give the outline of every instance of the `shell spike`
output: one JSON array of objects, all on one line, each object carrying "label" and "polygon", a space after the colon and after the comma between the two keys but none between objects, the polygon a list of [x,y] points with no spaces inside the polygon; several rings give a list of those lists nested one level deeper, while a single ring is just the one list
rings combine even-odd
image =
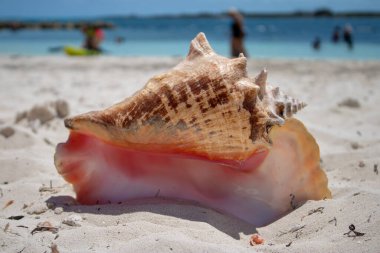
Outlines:
[{"label": "shell spike", "polygon": [[244,57],[238,57],[240,58],[235,58],[230,60],[229,63],[231,70],[232,68],[235,73],[241,73],[240,76],[247,77],[247,59]]},{"label": "shell spike", "polygon": [[212,55],[215,53],[214,52],[209,43],[204,33],[201,32],[191,41],[189,53],[188,52],[187,59],[190,60],[199,57],[208,55]]},{"label": "shell spike", "polygon": [[280,91],[279,87],[276,87],[272,90],[272,94],[274,97],[278,97],[280,93]]},{"label": "shell spike", "polygon": [[266,90],[267,74],[268,76],[266,69],[263,69],[255,78],[254,82],[260,87],[259,97],[262,99],[265,95],[266,94]]},{"label": "shell spike", "polygon": [[264,69],[255,77],[255,83],[260,87],[264,86],[266,85],[267,77],[267,71],[268,70]]}]

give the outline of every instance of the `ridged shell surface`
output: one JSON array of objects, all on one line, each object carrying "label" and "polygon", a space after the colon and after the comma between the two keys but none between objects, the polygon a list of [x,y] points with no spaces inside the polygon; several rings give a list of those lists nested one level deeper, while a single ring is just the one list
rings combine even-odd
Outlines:
[{"label": "ridged shell surface", "polygon": [[285,96],[278,90],[266,84],[267,71],[263,71],[255,78],[248,78],[246,69],[247,59],[243,56],[233,59],[229,59],[218,55],[212,50],[203,33],[201,33],[191,42],[190,51],[186,59],[170,71],[156,76],[149,80],[145,87],[130,98],[103,111],[89,113],[66,120],[66,126],[77,131],[91,133],[103,139],[120,145],[143,149],[191,153],[213,158],[243,160],[259,149],[269,144],[268,132],[272,126],[283,124],[285,119],[304,106],[304,104]]}]

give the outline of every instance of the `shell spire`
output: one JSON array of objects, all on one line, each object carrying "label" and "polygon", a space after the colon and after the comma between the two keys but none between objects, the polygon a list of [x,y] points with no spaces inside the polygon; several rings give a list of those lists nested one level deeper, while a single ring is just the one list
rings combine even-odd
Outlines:
[{"label": "shell spire", "polygon": [[266,69],[264,69],[255,77],[254,82],[259,87],[259,91],[258,95],[268,109],[270,115],[272,119],[272,123],[275,125],[280,125],[284,124],[286,118],[290,118],[291,117],[300,110],[306,106],[305,103],[291,97],[287,95],[280,91],[279,87],[273,87],[267,84],[267,79],[268,73]]}]

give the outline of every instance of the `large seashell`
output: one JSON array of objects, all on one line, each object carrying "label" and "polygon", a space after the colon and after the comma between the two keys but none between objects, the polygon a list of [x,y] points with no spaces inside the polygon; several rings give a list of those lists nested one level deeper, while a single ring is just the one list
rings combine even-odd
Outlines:
[{"label": "large seashell", "polygon": [[258,226],[270,222],[284,214],[296,204],[309,199],[317,200],[331,197],[327,184],[327,179],[319,164],[319,148],[313,137],[309,134],[301,122],[290,117],[306,105],[285,95],[277,88],[267,85],[267,71],[263,71],[254,79],[248,77],[246,69],[247,60],[243,55],[234,59],[228,59],[218,55],[211,48],[204,34],[200,32],[191,44],[189,53],[185,60],[166,73],[156,76],[149,80],[145,87],[131,97],[102,111],[91,112],[64,120],[66,127],[71,130],[67,143],[57,145],[55,164],[59,173],[69,182],[73,184],[79,202],[86,204],[104,203],[156,196],[192,200],[236,216]]}]

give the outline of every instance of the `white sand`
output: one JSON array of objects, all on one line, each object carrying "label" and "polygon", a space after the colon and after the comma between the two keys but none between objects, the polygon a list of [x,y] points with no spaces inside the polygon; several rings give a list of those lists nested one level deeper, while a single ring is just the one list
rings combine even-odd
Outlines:
[{"label": "white sand", "polygon": [[[55,144],[66,140],[68,132],[63,126],[63,120],[57,117],[43,125],[25,120],[15,123],[16,114],[38,105],[62,99],[68,102],[72,115],[106,107],[132,94],[144,85],[148,78],[175,65],[181,59],[167,58],[102,58],[72,59],[61,57],[4,57],[0,58],[0,131],[9,125],[16,133],[7,138],[0,135],[0,252],[50,252],[52,244],[57,245],[58,252],[380,252],[380,176],[374,172],[374,164],[380,164],[380,114],[378,109],[380,98],[380,62],[359,62],[283,60],[253,60],[249,62],[249,71],[252,76],[265,66],[269,72],[269,82],[280,86],[284,91],[307,102],[309,106],[297,115],[306,125],[316,138],[321,148],[322,164],[328,176],[334,199],[322,201],[310,201],[286,216],[267,226],[256,230],[266,239],[264,246],[249,246],[249,235],[255,232],[256,228],[244,222],[206,208],[182,202],[155,200],[97,206],[76,205],[72,189],[56,172],[53,162]],[[57,235],[47,231],[31,234],[37,223],[48,221],[59,230]],[[74,214],[84,218],[79,228],[62,224],[63,220]],[[347,237],[349,224],[354,224],[357,230],[366,234],[359,237]],[[359,108],[337,105],[349,97],[360,102]],[[48,186],[51,182],[55,192],[40,191],[40,186]],[[9,220],[9,216],[23,215],[22,220]],[[46,209],[47,203],[54,203],[57,210]],[[5,207],[11,199],[14,203]]]}]

